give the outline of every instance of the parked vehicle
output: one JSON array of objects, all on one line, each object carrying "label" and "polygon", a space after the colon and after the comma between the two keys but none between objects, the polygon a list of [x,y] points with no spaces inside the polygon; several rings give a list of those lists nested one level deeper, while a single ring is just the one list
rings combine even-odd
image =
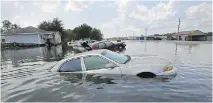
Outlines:
[{"label": "parked vehicle", "polygon": [[118,38],[117,42],[121,42],[120,38],[119,40]]},{"label": "parked vehicle", "polygon": [[87,48],[88,51],[92,50],[103,49],[107,49],[113,51],[118,51],[124,49],[126,45],[124,42],[113,42],[106,40],[105,41],[101,41],[93,43],[89,45],[85,44],[81,45],[86,48]]},{"label": "parked vehicle", "polygon": [[73,46],[71,47],[77,46],[81,46],[82,43],[87,42],[85,43],[90,44],[96,42],[96,40],[78,40],[80,41],[77,41],[73,42],[75,41],[67,42],[68,47],[69,46]]},{"label": "parked vehicle", "polygon": [[144,57],[132,57],[128,55],[124,55],[111,51],[105,49],[101,49],[99,50],[95,50],[77,54],[73,57],[67,58],[60,61],[51,69],[51,71],[56,72],[80,73],[99,74],[111,74],[130,75],[134,75],[143,78],[148,78],[146,77],[152,78],[158,76],[175,76],[176,74],[176,69],[170,61],[159,57],[154,56]]}]

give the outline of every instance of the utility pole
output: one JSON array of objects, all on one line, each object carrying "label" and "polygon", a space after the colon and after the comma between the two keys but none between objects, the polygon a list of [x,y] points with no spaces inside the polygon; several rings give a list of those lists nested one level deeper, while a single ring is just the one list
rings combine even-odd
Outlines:
[{"label": "utility pole", "polygon": [[145,41],[147,38],[147,28],[145,28]]},{"label": "utility pole", "polygon": [[145,42],[144,46],[145,44],[145,49],[144,49],[146,53],[146,46],[147,34],[147,28],[145,28],[145,35],[144,38]]},{"label": "utility pole", "polygon": [[179,42],[179,35],[180,23],[181,22],[180,19],[179,17],[179,19],[178,30],[177,39]]}]

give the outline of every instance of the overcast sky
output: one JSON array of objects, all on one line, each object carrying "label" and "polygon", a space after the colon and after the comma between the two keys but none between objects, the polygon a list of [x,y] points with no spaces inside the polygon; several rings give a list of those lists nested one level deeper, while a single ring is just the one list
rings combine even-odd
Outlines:
[{"label": "overcast sky", "polygon": [[15,23],[23,27],[29,26],[33,26],[37,27],[40,22],[44,20],[51,20],[56,17],[63,21],[65,29],[72,29],[77,26],[83,23],[86,23],[91,26],[100,29],[106,38],[109,37],[128,36],[137,35],[141,35],[145,33],[145,28],[147,28],[147,35],[156,34],[166,33],[173,32],[177,32],[178,19],[181,19],[180,31],[193,30],[200,30],[204,32],[212,31],[212,1],[176,1],[172,0],[168,1],[146,1],[136,0],[134,1],[130,0],[103,1],[97,0],[87,1],[89,0],[83,1],[84,0],[77,1],[71,0],[73,1],[56,0],[52,1],[22,1],[1,1],[1,21],[5,20],[9,20],[13,23]]}]

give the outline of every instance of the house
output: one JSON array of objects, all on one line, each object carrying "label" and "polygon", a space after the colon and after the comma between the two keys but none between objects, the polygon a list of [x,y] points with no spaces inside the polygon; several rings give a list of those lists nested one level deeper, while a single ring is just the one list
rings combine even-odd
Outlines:
[{"label": "house", "polygon": [[[177,40],[188,41],[206,41],[207,39],[207,35],[204,33],[198,30],[192,30],[190,31],[182,31],[178,33],[173,34],[172,37],[177,39]],[[178,36],[178,39],[177,38]]]},{"label": "house", "polygon": [[61,42],[61,34],[59,32],[51,31],[47,31],[43,30],[30,26],[28,27],[22,28],[11,31],[5,32],[2,34],[1,35],[1,43],[13,43],[30,44],[45,44],[49,43],[53,44],[57,45],[55,44],[60,44]]}]

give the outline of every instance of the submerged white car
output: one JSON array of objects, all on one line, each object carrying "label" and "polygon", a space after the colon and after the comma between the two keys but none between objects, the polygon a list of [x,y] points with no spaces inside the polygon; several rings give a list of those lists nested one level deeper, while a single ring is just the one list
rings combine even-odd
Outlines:
[{"label": "submerged white car", "polygon": [[134,75],[143,78],[152,78],[156,76],[174,76],[178,73],[176,73],[176,69],[171,62],[163,58],[158,57],[154,56],[140,57],[131,57],[127,55],[123,55],[115,52],[104,49],[99,49],[101,50],[95,50],[78,54],[72,57],[63,59],[57,63],[56,64],[51,70],[51,71],[56,72],[81,73],[102,74],[113,74],[130,75]]}]

